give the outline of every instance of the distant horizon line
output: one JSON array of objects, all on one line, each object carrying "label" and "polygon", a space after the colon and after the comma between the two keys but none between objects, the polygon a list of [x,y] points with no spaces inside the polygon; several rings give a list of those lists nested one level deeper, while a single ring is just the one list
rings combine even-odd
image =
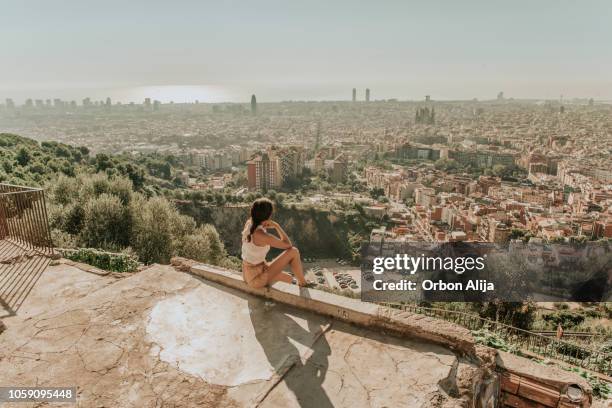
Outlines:
[{"label": "distant horizon line", "polygon": [[[501,86],[497,87],[487,86],[488,90],[482,89],[472,89],[472,95],[466,95],[463,89],[448,88],[439,85],[429,89],[425,86],[414,87],[398,86],[376,86],[362,87],[334,84],[323,84],[284,86],[264,84],[246,84],[157,85],[139,85],[131,86],[92,84],[57,84],[53,86],[41,87],[35,85],[23,87],[8,86],[0,87],[0,103],[4,103],[5,99],[12,99],[16,105],[23,105],[28,99],[42,101],[58,99],[69,102],[75,101],[80,105],[84,99],[89,98],[93,102],[105,101],[110,97],[112,103],[121,102],[121,104],[143,103],[146,97],[164,103],[188,104],[197,102],[205,104],[217,104],[250,103],[251,95],[255,94],[259,103],[308,102],[352,102],[352,90],[357,89],[357,102],[365,102],[365,90],[370,89],[370,102],[393,100],[410,102],[425,100],[427,95],[434,101],[446,102],[455,101],[495,101],[500,93],[504,100],[541,101],[566,101],[581,100],[612,101],[612,95],[607,94],[606,89],[584,90],[550,87],[545,90],[536,90],[532,93],[525,89]],[[465,90],[473,88],[467,86]]]},{"label": "distant horizon line", "polygon": [[[557,102],[568,103],[574,101],[588,101],[592,98],[595,103],[611,103],[612,99],[599,99],[592,97],[574,97],[552,98],[530,97],[504,97],[503,99],[491,98],[486,99],[476,98],[432,98],[428,101],[424,98],[420,99],[404,99],[391,97],[391,98],[372,99],[368,101],[360,99],[354,101],[350,99],[292,99],[262,100],[258,99],[256,103],[267,104],[290,103],[354,103],[399,102],[505,102],[512,101],[535,102]],[[28,99],[33,102],[38,101],[51,101],[52,103],[56,100],[69,103],[76,102],[78,106],[82,106],[85,99],[89,98],[92,104],[102,102],[106,102],[106,98],[92,98],[87,96],[78,99],[70,98],[66,99],[60,98],[38,98],[34,97],[17,100],[10,97],[0,97],[0,104],[5,104],[7,100],[11,100],[19,107],[24,106]],[[250,95],[243,101],[231,100],[209,101],[203,101],[198,99],[194,99],[190,101],[163,101],[154,98],[150,98],[151,103],[158,101],[161,105],[189,105],[204,104],[208,105],[231,104],[250,104]],[[141,105],[145,104],[145,97],[140,101],[133,101],[115,100],[111,99],[112,106],[125,105]],[[249,94],[257,96],[258,94]]]}]

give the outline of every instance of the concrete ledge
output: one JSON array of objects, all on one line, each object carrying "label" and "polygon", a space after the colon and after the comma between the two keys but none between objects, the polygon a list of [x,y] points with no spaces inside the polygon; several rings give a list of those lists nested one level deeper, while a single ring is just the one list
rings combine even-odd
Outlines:
[{"label": "concrete ledge", "polygon": [[60,258],[60,262],[67,265],[75,267],[86,272],[92,273],[101,276],[105,276],[110,274],[110,271],[103,270],[84,263],[73,261],[69,259],[64,258]]},{"label": "concrete ledge", "polygon": [[[592,404],[592,389],[589,383],[583,378],[571,372],[555,367],[536,364],[529,360],[503,351],[498,351],[496,359],[497,368],[502,374],[501,389],[506,394],[505,398],[509,401],[519,400],[536,401],[546,407],[571,407],[575,406],[588,407]],[[581,400],[573,401],[568,397],[567,393],[569,386],[577,386],[584,392]]]},{"label": "concrete ledge", "polygon": [[221,268],[177,257],[172,259],[172,265],[179,270],[192,273],[205,279],[235,289],[330,317],[369,328],[377,328],[398,334],[404,337],[410,337],[441,345],[457,352],[462,355],[476,357],[475,343],[469,330],[453,323],[417,315],[407,315],[400,313],[394,313],[387,308],[315,289],[303,288],[282,282],[278,282],[269,288],[257,289],[249,287],[244,281],[240,275]]}]

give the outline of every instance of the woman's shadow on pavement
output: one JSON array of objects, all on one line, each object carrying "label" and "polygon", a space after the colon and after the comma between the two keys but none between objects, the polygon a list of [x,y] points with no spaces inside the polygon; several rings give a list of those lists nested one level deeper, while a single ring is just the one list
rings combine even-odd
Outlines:
[{"label": "woman's shadow on pavement", "polygon": [[[328,369],[328,360],[331,350],[320,325],[324,320],[318,317],[279,304],[269,307],[260,299],[253,297],[248,298],[248,307],[256,338],[262,347],[270,364],[278,375],[283,376],[282,380],[295,396],[300,408],[334,408],[322,385]],[[314,351],[305,363],[301,361],[299,348],[293,343],[299,343]],[[297,317],[304,318],[308,323],[308,331],[299,325],[286,313],[290,313]]]}]

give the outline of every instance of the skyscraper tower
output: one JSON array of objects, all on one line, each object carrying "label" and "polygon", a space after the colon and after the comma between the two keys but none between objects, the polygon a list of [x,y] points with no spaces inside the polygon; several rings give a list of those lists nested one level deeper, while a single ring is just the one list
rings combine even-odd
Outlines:
[{"label": "skyscraper tower", "polygon": [[366,88],[365,93],[365,101],[368,102],[370,101],[370,89],[368,88]]},{"label": "skyscraper tower", "polygon": [[316,135],[315,142],[314,153],[316,154],[320,146],[321,128],[321,117],[319,117],[316,128]]},{"label": "skyscraper tower", "polygon": [[251,97],[251,110],[252,114],[256,114],[257,112],[257,103],[255,94],[254,93]]},{"label": "skyscraper tower", "polygon": [[357,92],[356,88],[353,88],[352,91],[352,102],[356,102],[356,98]]},{"label": "skyscraper tower", "polygon": [[425,97],[425,101],[428,102],[432,101],[431,100],[430,95],[426,95]]}]

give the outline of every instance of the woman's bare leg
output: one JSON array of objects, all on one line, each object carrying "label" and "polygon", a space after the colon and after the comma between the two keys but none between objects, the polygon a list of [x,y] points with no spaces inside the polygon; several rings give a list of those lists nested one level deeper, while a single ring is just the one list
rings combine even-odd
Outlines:
[{"label": "woman's bare leg", "polygon": [[291,269],[300,285],[304,285],[306,282],[304,275],[299,252],[297,248],[293,247],[282,253],[271,262],[268,267],[267,272],[270,278],[269,281],[269,285],[277,281],[283,281],[288,283],[292,283],[292,276],[282,272],[285,266],[290,265]]}]

